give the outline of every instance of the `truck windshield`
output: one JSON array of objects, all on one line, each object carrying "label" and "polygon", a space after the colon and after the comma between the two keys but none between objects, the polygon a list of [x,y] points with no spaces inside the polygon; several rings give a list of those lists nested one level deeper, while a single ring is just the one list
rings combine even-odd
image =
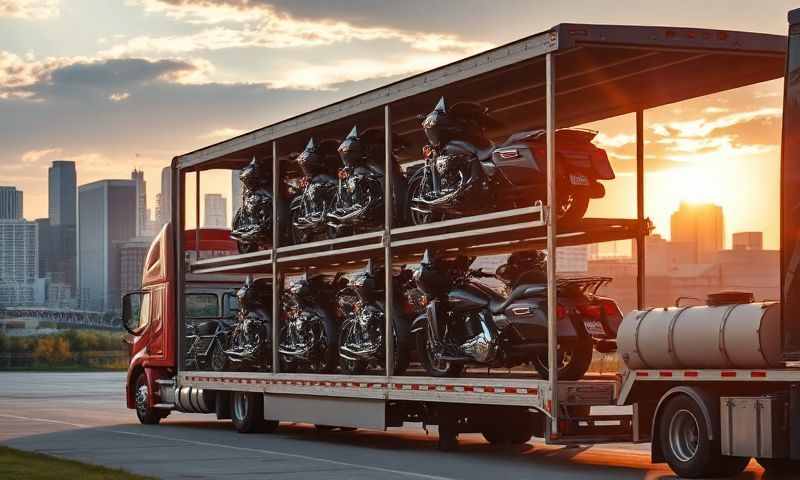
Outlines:
[{"label": "truck windshield", "polygon": [[[781,272],[782,281],[781,290],[783,331],[784,335],[784,354],[787,359],[795,360],[800,359],[800,23],[794,23],[790,26],[784,97],[781,172],[782,177],[781,196],[782,209]],[[790,20],[798,21],[798,16],[790,14]]]},{"label": "truck windshield", "polygon": [[220,316],[218,297],[215,293],[194,293],[186,295],[186,306],[185,310],[187,319],[216,318]]},{"label": "truck windshield", "polygon": [[237,297],[235,292],[228,292],[223,295],[223,318],[235,318],[237,314],[240,309],[240,305]]}]

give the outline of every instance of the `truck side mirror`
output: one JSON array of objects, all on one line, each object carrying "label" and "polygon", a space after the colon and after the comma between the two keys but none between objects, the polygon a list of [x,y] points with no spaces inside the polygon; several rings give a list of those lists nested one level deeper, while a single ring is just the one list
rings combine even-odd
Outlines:
[{"label": "truck side mirror", "polygon": [[132,335],[137,336],[141,331],[142,327],[146,325],[149,317],[149,292],[138,291],[129,293],[123,296],[122,303],[122,324],[126,331]]}]

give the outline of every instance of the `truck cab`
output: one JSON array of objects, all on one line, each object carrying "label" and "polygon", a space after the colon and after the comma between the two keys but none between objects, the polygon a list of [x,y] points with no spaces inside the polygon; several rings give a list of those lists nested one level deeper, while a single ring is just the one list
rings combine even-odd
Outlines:
[{"label": "truck cab", "polygon": [[[176,272],[176,265],[183,264],[175,261],[174,247],[171,224],[166,224],[154,239],[146,255],[143,269],[141,290],[128,293],[123,297],[123,325],[132,337],[130,344],[130,359],[126,383],[126,401],[129,408],[135,409],[142,423],[156,423],[170,412],[159,387],[171,381],[177,370],[179,321],[183,321],[190,328],[212,321],[230,319],[238,308],[234,291],[242,284],[238,277],[225,276],[204,276],[201,281],[185,273],[184,319],[176,319],[176,277],[182,272]],[[236,253],[236,244],[230,238],[228,229],[202,229],[198,231],[188,230],[184,232],[185,249],[200,257]]]}]

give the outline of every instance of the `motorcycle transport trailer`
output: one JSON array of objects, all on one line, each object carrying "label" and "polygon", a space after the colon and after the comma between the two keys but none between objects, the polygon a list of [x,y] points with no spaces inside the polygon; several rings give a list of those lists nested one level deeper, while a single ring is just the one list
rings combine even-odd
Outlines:
[{"label": "motorcycle transport trailer", "polygon": [[[414,422],[439,425],[440,447],[453,448],[460,432],[481,431],[489,438],[496,432],[505,441],[526,441],[533,432],[553,444],[590,443],[653,440],[653,459],[662,460],[668,447],[656,435],[664,404],[677,397],[705,419],[696,451],[709,448],[719,456],[719,404],[721,395],[761,394],[800,383],[800,370],[695,370],[627,371],[617,376],[590,376],[574,382],[557,380],[555,253],[557,247],[626,239],[636,240],[638,308],[644,306],[644,237],[651,227],[644,215],[644,162],[643,113],[646,109],[782,77],[786,48],[786,37],[753,33],[685,28],[560,24],[547,31],[174,158],[172,165],[172,223],[176,232],[186,231],[185,199],[189,174],[194,174],[195,218],[199,218],[200,176],[205,170],[242,168],[254,157],[272,159],[273,192],[281,192],[281,179],[292,172],[289,153],[301,151],[309,136],[337,139],[355,124],[384,129],[387,173],[391,169],[393,135],[412,140],[422,135],[417,114],[428,111],[441,95],[486,104],[506,127],[490,133],[494,139],[525,128],[538,127],[546,130],[547,203],[416,226],[397,226],[387,201],[383,230],[297,245],[282,245],[280,232],[287,227],[279,194],[273,203],[273,245],[267,250],[194,261],[184,270],[185,236],[174,234],[175,294],[170,298],[176,319],[182,318],[187,275],[234,274],[272,278],[273,299],[279,299],[284,276],[304,272],[354,271],[362,268],[368,259],[382,259],[387,266],[415,263],[426,248],[435,247],[477,256],[544,247],[548,255],[548,325],[549,379],[523,373],[469,374],[459,378],[436,378],[417,375],[393,376],[393,341],[385,340],[386,371],[373,375],[307,374],[281,372],[277,348],[273,348],[272,372],[215,372],[184,369],[184,322],[176,321],[171,365],[142,363],[148,377],[149,408],[176,409],[181,396],[202,399],[205,411],[215,411],[220,419],[231,415],[239,431],[276,428],[279,421],[383,429]],[[555,130],[634,112],[636,121],[636,219],[588,218],[560,226],[551,212],[557,196]],[[590,416],[588,406],[633,405],[633,416]],[[273,301],[273,345],[277,345],[281,302]],[[385,304],[392,305],[391,268],[386,268]],[[725,453],[762,457],[774,455],[733,448]],[[792,450],[799,449],[800,427],[792,429]],[[386,332],[392,328],[392,308],[385,309]],[[385,182],[385,198],[392,198],[392,183]],[[800,409],[800,399],[788,404]]]}]

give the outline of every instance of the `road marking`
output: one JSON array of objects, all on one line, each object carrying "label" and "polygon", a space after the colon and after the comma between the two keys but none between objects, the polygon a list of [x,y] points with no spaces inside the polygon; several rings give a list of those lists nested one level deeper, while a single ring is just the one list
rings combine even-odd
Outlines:
[{"label": "road marking", "polygon": [[429,480],[456,480],[452,478],[384,468],[345,462],[298,454],[293,454],[263,449],[236,446],[207,442],[150,434],[109,429],[99,426],[93,426],[49,419],[4,414],[0,414],[1,417],[64,425],[79,428],[100,428],[104,431],[119,434],[179,442],[194,445],[228,449],[240,451],[260,453],[319,462],[329,464],[392,474]]}]

